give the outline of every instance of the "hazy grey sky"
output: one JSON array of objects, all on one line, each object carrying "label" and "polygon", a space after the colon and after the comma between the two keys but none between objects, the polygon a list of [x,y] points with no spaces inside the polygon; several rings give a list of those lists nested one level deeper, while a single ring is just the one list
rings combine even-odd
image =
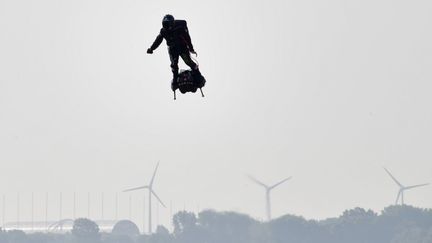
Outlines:
[{"label": "hazy grey sky", "polygon": [[[105,218],[113,217],[113,194],[126,188],[146,184],[157,161],[162,161],[154,188],[166,203],[172,202],[174,210],[211,208],[243,212],[264,219],[264,192],[245,177],[248,173],[269,184],[291,175],[293,179],[273,192],[273,216],[289,213],[312,218],[338,216],[343,210],[357,206],[379,210],[395,201],[397,188],[381,167],[385,166],[406,185],[432,181],[432,110],[431,82],[432,74],[432,4],[427,0],[401,1],[380,0],[352,1],[333,0],[279,1],[199,1],[27,0],[0,0],[0,191],[7,196],[7,221],[16,220],[16,192],[21,192],[22,219],[29,219],[30,192],[36,192],[37,218],[43,219],[43,200],[45,191],[52,192],[50,218],[56,219],[58,192],[63,191],[66,199],[74,191],[79,192],[78,214],[86,216],[86,192],[106,193]],[[208,80],[203,99],[197,94],[180,95],[174,102],[170,90],[171,73],[165,42],[152,56],[145,53],[160,29],[162,16],[167,13],[187,20],[202,72]],[[432,207],[432,186],[407,192],[405,202],[422,207]],[[127,217],[127,195],[121,194],[121,217]],[[71,204],[65,199],[63,216],[71,218]],[[160,209],[160,221],[167,224],[169,211]],[[139,204],[143,193],[134,193],[134,203]],[[94,201],[92,215],[99,215],[98,204]],[[137,205],[135,220],[140,223],[140,209]]]}]

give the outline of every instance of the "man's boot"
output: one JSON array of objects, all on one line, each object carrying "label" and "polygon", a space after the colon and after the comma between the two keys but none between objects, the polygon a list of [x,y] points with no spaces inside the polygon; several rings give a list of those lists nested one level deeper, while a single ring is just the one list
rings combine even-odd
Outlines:
[{"label": "man's boot", "polygon": [[173,72],[173,78],[171,84],[171,88],[174,92],[177,88],[178,90],[178,74],[177,72]]},{"label": "man's boot", "polygon": [[192,71],[192,73],[195,85],[199,88],[203,87],[205,83],[205,79],[204,78],[201,74],[198,68],[198,67]]},{"label": "man's boot", "polygon": [[202,76],[200,72],[198,67],[196,67],[196,68],[192,70],[194,77],[197,76]]}]

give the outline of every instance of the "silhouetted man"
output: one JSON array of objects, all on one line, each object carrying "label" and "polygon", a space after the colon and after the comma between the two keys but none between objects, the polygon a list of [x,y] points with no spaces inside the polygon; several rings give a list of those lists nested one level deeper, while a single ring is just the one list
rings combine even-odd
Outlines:
[{"label": "silhouetted man", "polygon": [[[157,49],[165,38],[167,44],[171,62],[171,67],[173,74],[173,81],[176,81],[178,77],[178,64],[179,56],[182,57],[183,61],[191,68],[195,77],[200,77],[201,75],[197,65],[191,58],[190,53],[196,54],[191,41],[187,26],[187,22],[184,20],[175,20],[172,15],[166,14],[162,21],[162,27],[159,34],[154,42],[151,46],[147,51],[148,54],[152,54],[155,49]],[[176,82],[173,82],[173,85],[176,85]],[[173,90],[176,88],[172,85]]]}]

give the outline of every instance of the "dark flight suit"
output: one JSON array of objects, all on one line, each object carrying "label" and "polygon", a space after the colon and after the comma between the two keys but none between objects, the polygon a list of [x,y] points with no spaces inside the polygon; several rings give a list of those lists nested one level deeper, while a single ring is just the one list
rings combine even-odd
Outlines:
[{"label": "dark flight suit", "polygon": [[190,52],[194,52],[194,50],[188,30],[187,26],[187,22],[184,20],[175,20],[171,28],[161,28],[160,33],[150,48],[153,52],[162,42],[164,38],[167,44],[171,62],[171,67],[173,74],[174,81],[178,76],[178,61],[180,56],[183,60],[195,73],[200,74],[198,68],[197,64],[191,59]]}]

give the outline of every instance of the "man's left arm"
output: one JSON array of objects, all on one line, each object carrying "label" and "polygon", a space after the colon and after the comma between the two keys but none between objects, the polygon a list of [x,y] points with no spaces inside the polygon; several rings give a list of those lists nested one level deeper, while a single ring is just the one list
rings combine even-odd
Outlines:
[{"label": "man's left arm", "polygon": [[185,38],[190,52],[194,54],[196,54],[196,53],[192,44],[191,38],[189,32],[186,22],[185,24],[185,28],[184,26],[185,32]]}]

